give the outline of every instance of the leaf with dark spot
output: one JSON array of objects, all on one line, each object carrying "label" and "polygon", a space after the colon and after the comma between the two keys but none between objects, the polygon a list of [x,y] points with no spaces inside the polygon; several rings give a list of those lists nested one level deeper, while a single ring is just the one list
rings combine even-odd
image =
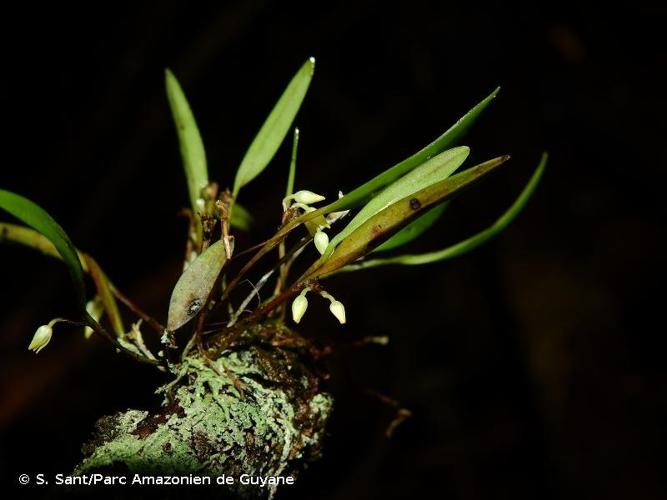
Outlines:
[{"label": "leaf with dark spot", "polygon": [[421,215],[391,237],[374,250],[374,252],[381,252],[391,250],[404,245],[414,240],[420,236],[434,224],[441,216],[449,202],[444,202],[430,209]]},{"label": "leaf with dark spot", "polygon": [[226,261],[224,243],[221,239],[209,247],[186,268],[173,290],[169,306],[167,330],[173,331],[181,327],[196,316],[208,297]]},{"label": "leaf with dark spot", "polygon": [[[443,249],[428,253],[399,255],[394,257],[365,260],[347,265],[338,272],[348,272],[390,264],[407,265],[422,265],[447,260],[463,255],[490,240],[504,230],[522,211],[538,186],[546,166],[548,155],[544,153],[538,166],[529,181],[509,209],[500,216],[491,226],[464,240]],[[419,218],[414,222],[419,222]]]},{"label": "leaf with dark spot", "polygon": [[[442,181],[447,178],[460,167],[468,156],[470,151],[467,146],[460,146],[443,152],[425,162],[391,184],[371,199],[355,216],[347,225],[347,226],[332,238],[324,253],[326,255],[331,255],[335,248],[360,226],[382,210],[399,200],[409,196],[429,186]],[[420,201],[415,197],[411,197],[409,201],[410,209],[416,211],[420,208]]]},{"label": "leaf with dark spot", "polygon": [[372,179],[348,193],[344,196],[328,205],[317,210],[318,214],[352,208],[361,204],[365,201],[374,193],[392,183],[416,167],[422,164],[456,143],[467,131],[500,91],[498,86],[493,92],[471,109],[446,131],[431,143],[416,153],[397,164],[387,169]]},{"label": "leaf with dark spot", "polygon": [[[299,281],[321,278],[331,274],[342,267],[363,257],[402,228],[426,209],[450,198],[455,194],[475,183],[509,159],[509,156],[503,156],[483,163],[435,184],[429,186],[394,203],[368,219],[339,244],[336,249],[330,257],[323,256],[303,275]],[[417,211],[411,207],[413,198],[419,201],[420,207]]]}]

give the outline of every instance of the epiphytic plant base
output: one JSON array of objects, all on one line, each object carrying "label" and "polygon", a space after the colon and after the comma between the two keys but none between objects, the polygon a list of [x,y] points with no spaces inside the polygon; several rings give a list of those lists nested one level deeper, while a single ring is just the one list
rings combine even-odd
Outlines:
[{"label": "epiphytic plant base", "polygon": [[[333,398],[321,389],[321,375],[313,365],[318,353],[309,342],[284,326],[256,326],[241,334],[238,342],[214,361],[205,361],[198,355],[189,356],[182,362],[175,380],[159,389],[164,398],[161,412],[154,413],[137,410],[130,410],[100,419],[95,436],[84,448],[85,458],[75,471],[80,474],[111,470],[126,473],[163,474],[167,471],[174,474],[195,472],[215,476],[227,475],[239,479],[244,473],[262,478],[296,477],[305,463],[320,457],[326,423],[332,408]],[[248,494],[256,493],[254,488],[247,488],[237,480],[229,489]],[[277,485],[269,483],[262,492],[274,493]]]}]

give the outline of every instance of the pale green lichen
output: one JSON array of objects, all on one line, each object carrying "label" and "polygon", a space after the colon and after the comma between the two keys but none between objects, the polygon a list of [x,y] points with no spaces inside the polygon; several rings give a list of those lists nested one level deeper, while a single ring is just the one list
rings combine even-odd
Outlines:
[{"label": "pale green lichen", "polygon": [[79,474],[112,468],[147,473],[195,473],[238,476],[245,473],[262,476],[295,474],[304,462],[319,455],[325,424],[332,409],[332,396],[317,389],[318,378],[300,362],[297,354],[279,349],[268,351],[256,346],[225,352],[215,362],[192,356],[179,365],[174,381],[157,390],[164,395],[163,411],[153,415],[133,409],[99,421],[97,435],[84,451],[87,456],[74,472]]}]

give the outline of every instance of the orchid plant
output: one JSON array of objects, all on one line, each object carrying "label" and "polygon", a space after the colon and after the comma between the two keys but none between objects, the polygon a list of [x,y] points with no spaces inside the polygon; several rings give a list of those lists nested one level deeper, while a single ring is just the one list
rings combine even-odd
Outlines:
[{"label": "orchid plant", "polygon": [[[22,244],[62,260],[70,272],[82,317],[74,319],[57,318],[38,328],[28,347],[39,354],[50,342],[55,324],[85,326],[86,337],[96,333],[110,342],[116,349],[138,360],[177,375],[194,358],[213,363],[254,331],[256,325],[284,326],[289,331],[289,318],[299,324],[314,296],[329,302],[331,314],[341,325],[358,313],[355,304],[343,305],[333,294],[329,283],[332,276],[388,265],[409,266],[436,263],[465,254],[503,231],[519,214],[535,190],[546,166],[546,153],[516,200],[492,225],[454,245],[421,254],[405,254],[400,251],[432,227],[457,195],[481,180],[509,159],[505,154],[461,171],[470,149],[459,144],[462,136],[500,91],[496,89],[426,147],[356,187],[346,186],[341,178],[336,197],[316,186],[295,190],[299,130],[292,126],[313,78],[315,62],[312,57],[302,65],[287,86],[240,162],[231,189],[210,180],[204,146],[191,108],[173,72],[166,70],[166,92],[176,128],[189,196],[189,227],[182,274],[172,289],[166,320],[151,317],[117,288],[92,256],[76,248],[61,226],[42,208],[18,194],[0,189],[0,206],[24,224],[0,223],[0,240]],[[287,137],[293,138],[284,198],[274,200],[279,227],[273,236],[248,248],[235,248],[235,232],[252,230],[253,217],[243,206],[243,189],[266,169]],[[258,276],[256,264],[272,256],[276,259]],[[249,278],[254,287],[250,294],[241,294],[239,284]],[[306,271],[294,275],[294,263],[301,260]],[[90,276],[95,292],[88,294],[85,276]],[[144,340],[144,327],[152,329],[157,334]]]}]

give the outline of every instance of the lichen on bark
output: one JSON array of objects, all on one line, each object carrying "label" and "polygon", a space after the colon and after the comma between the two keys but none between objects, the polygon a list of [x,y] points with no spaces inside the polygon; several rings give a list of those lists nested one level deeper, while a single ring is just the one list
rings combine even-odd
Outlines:
[{"label": "lichen on bark", "polygon": [[[238,478],[242,474],[261,476],[295,476],[308,463],[320,455],[327,420],[332,410],[333,398],[321,389],[322,374],[316,366],[317,350],[302,337],[282,325],[256,325],[242,334],[236,343],[213,361],[197,354],[186,357],[176,371],[174,380],[158,389],[163,398],[161,409],[154,413],[132,409],[99,419],[94,438],[83,447],[84,459],[75,470],[76,474],[110,470],[157,474],[193,473],[217,476],[223,474]],[[271,495],[276,489],[243,489],[236,481],[237,492],[247,496]]]}]

